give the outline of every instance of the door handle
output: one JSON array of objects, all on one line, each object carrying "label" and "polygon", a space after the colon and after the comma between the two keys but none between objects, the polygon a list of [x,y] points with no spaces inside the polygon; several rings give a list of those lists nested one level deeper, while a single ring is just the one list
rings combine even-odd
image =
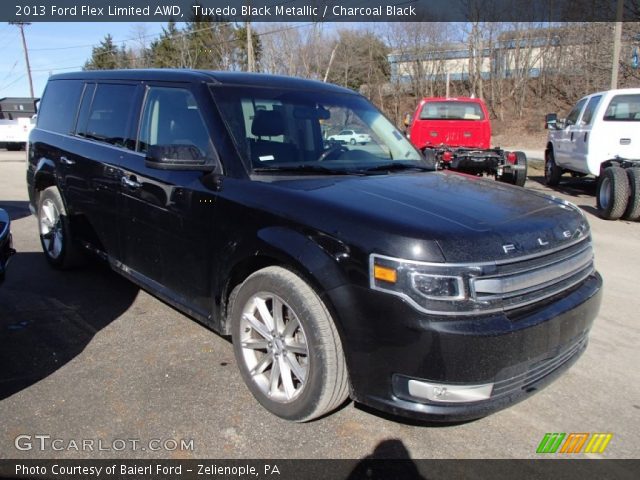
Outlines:
[{"label": "door handle", "polygon": [[121,184],[126,187],[128,187],[134,189],[138,188],[142,186],[142,184],[135,179],[135,176],[129,177],[125,176],[121,177]]},{"label": "door handle", "polygon": [[574,132],[571,132],[570,139],[572,142],[574,139]]},{"label": "door handle", "polygon": [[61,156],[60,158],[60,162],[65,165],[73,165],[76,163],[75,161],[70,159],[65,156]]},{"label": "door handle", "polygon": [[588,136],[588,132],[585,132],[583,141],[585,142],[583,143],[587,143]]}]

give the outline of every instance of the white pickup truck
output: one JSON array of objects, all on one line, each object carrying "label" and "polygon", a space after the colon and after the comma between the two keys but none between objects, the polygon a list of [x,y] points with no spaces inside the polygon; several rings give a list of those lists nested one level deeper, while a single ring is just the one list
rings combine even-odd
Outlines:
[{"label": "white pickup truck", "polygon": [[17,151],[25,147],[28,140],[29,134],[35,124],[35,118],[19,118],[14,120],[0,120],[0,148],[5,148],[10,151]]},{"label": "white pickup truck", "polygon": [[592,94],[580,99],[565,119],[558,119],[557,114],[547,114],[546,119],[546,128],[548,128],[548,139],[545,152],[545,180],[547,185],[552,186],[558,185],[564,172],[577,176],[593,175],[598,178],[597,189],[597,203],[600,214],[603,218],[614,220],[622,217],[628,220],[640,220],[640,88],[605,91]]}]

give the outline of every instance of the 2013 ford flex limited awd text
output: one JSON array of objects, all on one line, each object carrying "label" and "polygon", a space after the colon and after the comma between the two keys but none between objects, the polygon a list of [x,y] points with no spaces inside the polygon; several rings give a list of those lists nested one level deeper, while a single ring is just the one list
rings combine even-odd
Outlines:
[{"label": "2013 ford flex limited awd text", "polygon": [[[75,266],[82,251],[92,251],[126,277],[217,332],[231,336],[240,374],[257,400],[273,414],[294,421],[311,420],[342,405],[348,397],[381,410],[422,419],[457,420],[480,417],[524,399],[564,372],[582,353],[600,302],[601,278],[595,270],[589,226],[579,209],[564,201],[514,187],[443,171],[435,171],[406,139],[367,99],[349,90],[320,82],[266,75],[177,70],[80,72],[50,77],[28,148],[27,179],[31,206],[38,219],[41,242],[46,258],[56,268]],[[371,136],[366,145],[345,145],[327,139],[347,127]]]}]

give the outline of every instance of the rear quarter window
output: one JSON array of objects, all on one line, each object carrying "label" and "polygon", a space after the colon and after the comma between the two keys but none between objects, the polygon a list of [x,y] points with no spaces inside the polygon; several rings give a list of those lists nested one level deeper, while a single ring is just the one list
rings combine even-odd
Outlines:
[{"label": "rear quarter window", "polygon": [[37,127],[41,129],[66,134],[70,133],[74,127],[79,100],[83,89],[83,82],[80,80],[55,80],[48,83],[38,110]]},{"label": "rear quarter window", "polygon": [[605,112],[603,119],[605,121],[631,121],[640,122],[640,94],[626,94],[624,95],[617,95],[612,98]]}]

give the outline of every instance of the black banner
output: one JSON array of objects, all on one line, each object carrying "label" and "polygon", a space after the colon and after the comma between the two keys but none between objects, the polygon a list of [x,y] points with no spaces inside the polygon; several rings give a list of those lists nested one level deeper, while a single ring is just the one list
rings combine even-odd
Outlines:
[{"label": "black banner", "polygon": [[157,0],[3,0],[0,4],[0,22],[98,22],[102,21],[143,22],[191,21],[198,18],[209,17],[220,21],[285,22],[398,22],[410,21],[425,22],[459,21],[464,22],[487,21],[551,22],[568,21],[640,21],[640,2],[635,0],[394,0]]},{"label": "black banner", "polygon": [[431,460],[390,459],[367,458],[358,460],[177,460],[0,460],[0,477],[20,479],[129,480],[236,480],[259,479],[298,480],[354,480],[359,479],[382,480],[429,480],[466,478],[500,480],[525,479],[563,479],[636,480],[640,475],[640,460]]}]

